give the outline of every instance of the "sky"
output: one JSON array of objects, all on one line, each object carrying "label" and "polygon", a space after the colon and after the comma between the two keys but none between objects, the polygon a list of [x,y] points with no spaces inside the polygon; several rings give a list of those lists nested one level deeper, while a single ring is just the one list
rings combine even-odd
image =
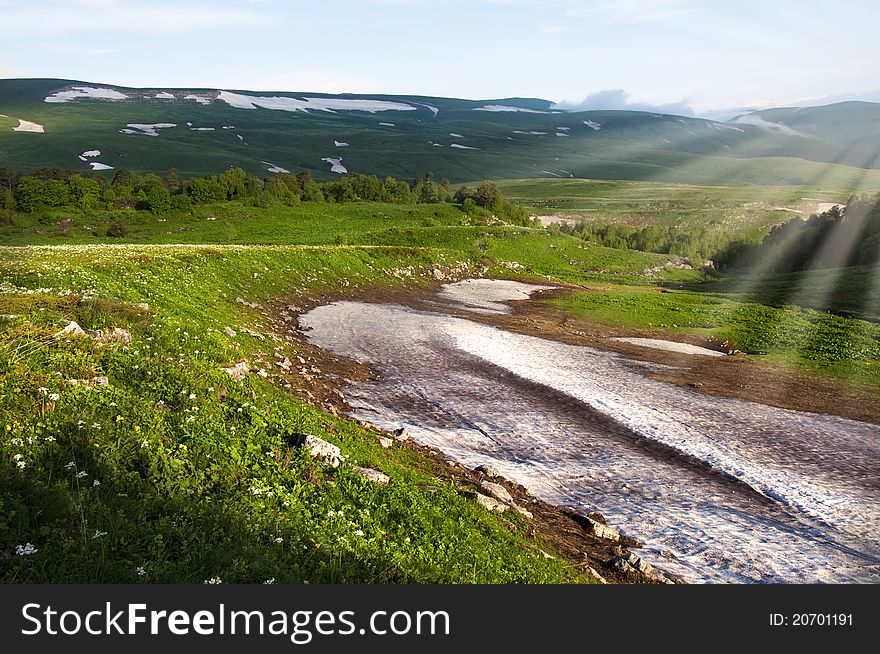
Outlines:
[{"label": "sky", "polygon": [[0,77],[51,77],[139,87],[188,87],[254,90],[412,94],[464,98],[541,97],[572,108],[631,108],[716,116],[741,108],[818,104],[850,98],[880,101],[876,64],[880,59],[880,3],[876,0],[555,0],[0,0]]}]

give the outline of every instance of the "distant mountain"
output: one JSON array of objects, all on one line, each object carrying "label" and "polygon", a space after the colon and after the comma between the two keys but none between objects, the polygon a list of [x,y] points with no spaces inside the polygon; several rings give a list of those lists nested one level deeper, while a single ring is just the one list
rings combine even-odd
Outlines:
[{"label": "distant mountain", "polygon": [[[455,183],[483,178],[582,177],[692,183],[812,183],[828,167],[782,157],[878,168],[875,111],[880,105],[853,102],[806,110],[789,109],[752,112],[729,122],[637,111],[559,112],[549,101],[531,98],[505,98],[479,101],[422,96],[252,92],[239,90],[152,88],[138,89],[57,79],[0,79],[0,167],[25,170],[48,166],[112,171],[121,168],[159,171],[174,167],[184,175],[203,174],[236,165],[256,173],[309,170],[324,179],[350,171],[407,178],[430,171]],[[865,173],[847,172],[854,179]]]},{"label": "distant mountain", "polygon": [[[880,103],[857,101],[848,101],[823,106],[811,107],[779,108],[748,112],[729,121],[734,124],[756,126],[771,134],[790,136],[801,140],[805,158],[816,158],[820,160],[835,160],[866,168],[878,168],[880,158]],[[820,152],[824,158],[818,157]]]}]

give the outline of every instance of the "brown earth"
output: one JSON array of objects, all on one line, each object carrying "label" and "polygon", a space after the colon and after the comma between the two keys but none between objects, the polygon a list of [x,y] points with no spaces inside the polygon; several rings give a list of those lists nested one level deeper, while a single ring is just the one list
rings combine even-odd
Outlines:
[{"label": "brown earth", "polygon": [[[275,307],[261,309],[275,336],[289,344],[297,352],[289,370],[278,368],[279,356],[268,352],[253,364],[271,371],[271,376],[292,394],[335,415],[345,415],[349,409],[342,392],[347,383],[371,378],[374,373],[367,367],[325,351],[311,344],[297,324],[297,316],[319,305],[341,300],[402,304],[418,309],[446,312],[522,334],[619,352],[632,360],[664,364],[675,369],[661,372],[637,368],[644,374],[694,391],[722,397],[734,397],[788,409],[836,415],[857,420],[880,423],[880,407],[876,389],[862,388],[831,379],[822,379],[740,354],[723,357],[705,357],[645,348],[609,339],[618,336],[635,336],[675,340],[722,351],[720,344],[697,336],[667,334],[659,331],[616,328],[573,317],[549,305],[548,299],[590,287],[556,283],[561,289],[536,293],[534,299],[512,302],[512,315],[485,315],[429,304],[442,282],[417,282],[400,288],[348,289],[330,294],[293,297]],[[533,497],[524,487],[501,478],[492,478],[448,460],[441,451],[409,441],[394,443],[419,454],[420,469],[442,481],[455,483],[463,493],[472,493],[485,478],[505,486],[517,503],[533,514],[527,537],[539,545],[543,544],[584,573],[595,578],[597,573],[610,583],[650,583],[641,572],[623,573],[611,566],[614,559],[641,544],[624,536],[618,543],[592,536],[566,507],[550,505]],[[378,437],[387,434],[365,423],[360,424]],[[519,528],[501,515],[501,519],[514,531]]]}]

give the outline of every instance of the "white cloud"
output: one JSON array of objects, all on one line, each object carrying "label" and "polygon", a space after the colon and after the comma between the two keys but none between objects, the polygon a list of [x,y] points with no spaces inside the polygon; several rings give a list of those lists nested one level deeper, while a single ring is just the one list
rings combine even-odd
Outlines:
[{"label": "white cloud", "polygon": [[585,3],[581,2],[573,3],[563,12],[570,18],[586,18],[600,21],[604,23],[613,24],[649,23],[666,21],[692,13],[695,9],[692,0],[598,0],[600,1]]},{"label": "white cloud", "polygon": [[277,25],[280,19],[256,8],[241,8],[202,4],[185,6],[161,3],[140,4],[124,0],[56,0],[40,6],[26,5],[0,5],[0,21],[6,33],[23,34],[41,34],[54,35],[67,33],[108,31],[113,32],[134,32],[158,34],[180,33],[225,28],[265,27]]},{"label": "white cloud", "polygon": [[653,103],[633,100],[628,92],[622,89],[609,89],[593,92],[581,101],[564,100],[553,107],[570,111],[615,110],[645,111],[650,112],[690,116],[694,116],[694,111],[688,99],[667,103]]}]

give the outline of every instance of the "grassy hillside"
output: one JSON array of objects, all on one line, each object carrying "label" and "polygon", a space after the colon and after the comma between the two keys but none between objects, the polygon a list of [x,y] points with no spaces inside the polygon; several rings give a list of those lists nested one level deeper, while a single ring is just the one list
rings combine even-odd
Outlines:
[{"label": "grassy hillside", "polygon": [[[185,175],[204,174],[235,165],[257,174],[277,165],[291,171],[310,170],[327,179],[335,175],[326,159],[342,157],[342,165],[350,171],[407,178],[429,171],[456,182],[482,178],[514,179],[523,177],[629,179],[697,184],[716,183],[811,184],[831,175],[841,186],[854,185],[864,170],[818,162],[874,166],[835,147],[816,147],[816,140],[782,134],[751,125],[730,125],[700,119],[627,111],[555,112],[544,101],[515,99],[475,101],[441,98],[237,92],[239,100],[229,103],[217,91],[184,89],[110,89],[127,97],[123,100],[76,98],[67,102],[45,102],[64,90],[79,87],[109,89],[103,85],[56,80],[0,80],[0,113],[43,125],[43,135],[0,129],[0,166],[26,170],[48,165],[87,167],[93,160],[116,169],[164,170],[175,166]],[[241,96],[271,106],[309,98],[338,108],[327,111],[313,108],[297,112],[266,108],[239,108]],[[387,102],[407,110],[366,111],[332,102]],[[155,137],[129,125],[174,124],[158,130]],[[85,162],[78,155],[89,150],[101,150],[101,155]],[[198,96],[203,102],[183,99],[188,95]]]}]

